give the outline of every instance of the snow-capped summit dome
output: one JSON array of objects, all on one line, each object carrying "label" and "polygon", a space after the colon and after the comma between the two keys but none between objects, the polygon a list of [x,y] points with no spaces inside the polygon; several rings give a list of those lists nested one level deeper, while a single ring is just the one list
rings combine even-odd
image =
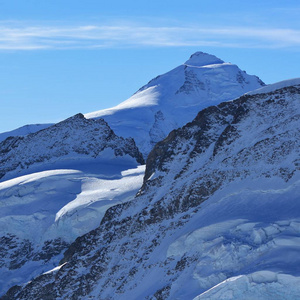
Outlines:
[{"label": "snow-capped summit dome", "polygon": [[257,89],[265,85],[258,77],[249,75],[241,70],[234,64],[227,63],[213,55],[201,52],[196,52],[187,61],[174,69],[153,79],[148,83],[142,87],[130,98],[115,107],[86,114],[85,118],[103,118],[117,135],[124,137],[130,137],[134,136],[135,141],[139,149],[146,158],[149,153],[155,144],[165,138],[172,130],[180,127],[195,118],[198,112],[204,108],[234,99],[249,91]]},{"label": "snow-capped summit dome", "polygon": [[185,62],[185,65],[200,66],[202,66],[214,64],[221,64],[225,62],[213,55],[199,51],[191,55],[190,59]]}]

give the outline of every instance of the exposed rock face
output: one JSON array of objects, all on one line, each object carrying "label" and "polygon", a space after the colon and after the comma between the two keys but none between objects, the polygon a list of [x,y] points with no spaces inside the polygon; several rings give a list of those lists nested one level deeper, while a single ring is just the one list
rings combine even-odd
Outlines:
[{"label": "exposed rock face", "polygon": [[[131,138],[124,139],[115,135],[106,122],[101,119],[97,120],[88,120],[81,114],[77,114],[69,119],[32,134],[21,137],[9,137],[0,143],[0,210],[0,295],[4,293],[12,284],[23,283],[55,266],[62,257],[62,254],[76,237],[93,229],[98,226],[106,209],[115,204],[133,197],[141,184],[142,174],[137,188],[134,176],[120,174],[130,168],[135,168],[140,163],[144,162],[141,154]],[[93,186],[87,202],[86,198],[85,185]],[[105,190],[98,192],[99,185],[103,187],[105,181],[109,187]],[[117,190],[123,196],[123,200],[112,192],[108,189]],[[117,182],[124,183],[126,187],[117,188]]]},{"label": "exposed rock face", "polygon": [[67,248],[68,244],[64,241],[60,239],[57,239],[49,241],[45,241],[43,245],[39,251],[36,251],[35,246],[32,242],[26,239],[21,239],[16,236],[9,234],[0,238],[1,245],[0,250],[1,259],[0,260],[0,267],[10,269],[8,270],[13,270],[21,268],[24,264],[30,260],[34,261],[38,261],[42,264],[49,262],[52,258],[58,255]]},{"label": "exposed rock face", "polygon": [[[107,211],[98,228],[79,238],[67,249],[61,262],[61,267],[36,278],[23,287],[13,287],[2,299],[191,299],[199,295],[199,299],[206,299],[203,293],[229,277],[261,271],[254,276],[248,275],[240,282],[277,281],[270,274],[278,272],[289,274],[277,279],[282,283],[282,278],[300,276],[294,266],[300,264],[300,259],[297,253],[300,238],[299,197],[300,178],[299,173],[300,163],[299,152],[300,85],[288,86],[279,89],[243,96],[239,99],[202,110],[192,122],[181,128],[170,133],[166,139],[156,145],[148,158],[143,187],[134,201],[114,206]],[[283,291],[286,286],[278,284],[275,288]],[[267,284],[271,292],[274,285]]]},{"label": "exposed rock face", "polygon": [[143,163],[143,158],[136,146],[134,140],[130,138],[126,139],[116,136],[104,120],[100,119],[96,120],[86,120],[82,114],[78,114],[66,120],[51,126],[43,130],[21,137],[10,137],[0,143],[0,179],[8,173],[21,174],[28,169],[36,166],[59,161],[76,160],[87,158],[98,158],[102,156],[109,158],[128,155],[134,159],[139,163]]}]

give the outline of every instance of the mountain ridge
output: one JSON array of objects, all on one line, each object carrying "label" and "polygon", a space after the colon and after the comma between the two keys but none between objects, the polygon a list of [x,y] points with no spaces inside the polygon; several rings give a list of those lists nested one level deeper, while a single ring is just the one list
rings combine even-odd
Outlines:
[{"label": "mountain ridge", "polygon": [[[183,64],[164,74],[158,76],[139,89],[132,97],[112,108],[85,114],[86,118],[104,118],[117,134],[126,137],[133,136],[140,150],[146,158],[153,146],[159,141],[165,138],[170,131],[180,127],[193,119],[198,111],[208,106],[236,98],[251,90],[264,86],[264,83],[256,76],[250,76],[245,72],[240,70],[236,65],[224,62],[220,59],[212,55],[201,52],[196,52]],[[187,63],[195,64],[195,66],[187,65]]]},{"label": "mountain ridge", "polygon": [[[248,75],[236,66],[207,53],[196,52],[182,65],[152,80],[140,89],[129,99],[115,107],[104,112],[111,121],[96,116],[78,114],[50,127],[22,137],[8,138],[0,143],[0,153],[3,178],[0,183],[0,223],[2,230],[0,253],[0,287],[5,295],[0,299],[175,299],[211,299],[262,298],[269,293],[273,299],[298,299],[300,278],[298,253],[300,236],[299,201],[300,187],[299,130],[300,78],[293,79],[260,88],[263,84],[257,77]],[[147,158],[146,167],[138,165],[144,160],[133,139],[125,139],[114,133],[111,124],[131,134],[143,148],[143,155]],[[16,164],[9,170],[10,161]],[[137,131],[131,130],[143,124]],[[23,170],[17,163],[23,163]]]},{"label": "mountain ridge", "polygon": [[[133,139],[125,139],[117,137],[105,121],[101,119],[95,120],[88,120],[80,113],[63,121],[34,133],[29,134],[23,137],[9,137],[0,143],[0,161],[1,165],[0,172],[0,179],[11,172],[19,172],[20,174],[35,165],[49,163],[53,163],[60,160],[72,160],[86,157],[93,158],[104,156],[108,159],[118,156],[123,156],[127,154],[139,163],[143,164],[143,159],[136,146]],[[108,149],[112,152],[110,155]],[[10,176],[17,176],[15,174]]]},{"label": "mountain ridge", "polygon": [[[255,283],[255,296],[259,298],[270,292],[276,299],[284,299],[288,286],[290,299],[297,299],[300,291],[286,282],[286,278],[299,283],[300,272],[295,268],[300,262],[297,254],[300,223],[298,212],[300,207],[299,196],[300,181],[299,166],[299,117],[300,85],[282,87],[272,92],[249,95],[202,110],[193,121],[179,129],[172,131],[166,139],[156,145],[148,157],[144,184],[136,199],[108,209],[98,228],[78,238],[66,251],[59,267],[37,278],[23,287],[13,287],[6,296],[21,299],[50,297],[55,298],[94,299],[194,299],[219,299],[221,293],[232,300],[236,296],[249,296]],[[233,287],[236,294],[229,294]]]}]

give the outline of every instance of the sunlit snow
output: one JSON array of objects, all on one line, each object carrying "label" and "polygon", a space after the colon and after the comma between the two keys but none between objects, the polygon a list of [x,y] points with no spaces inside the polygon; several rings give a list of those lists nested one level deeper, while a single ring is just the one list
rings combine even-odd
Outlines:
[{"label": "sunlit snow", "polygon": [[280,89],[287,87],[296,85],[300,85],[300,78],[293,78],[295,79],[290,79],[282,81],[272,84],[266,86],[249,92],[247,94],[251,95],[267,93],[273,92]]},{"label": "sunlit snow", "polygon": [[102,217],[109,207],[118,203],[132,199],[142,184],[144,170],[144,166],[140,166],[133,169],[125,169],[127,166],[120,166],[112,164],[107,164],[104,169],[99,169],[100,173],[95,173],[95,170],[85,170],[85,172],[79,170],[65,169],[61,169],[38,172],[8,180],[0,183],[0,195],[1,199],[0,204],[0,220],[1,228],[5,233],[18,234],[25,225],[27,231],[23,233],[23,238],[32,239],[39,241],[57,237],[62,237],[69,241],[99,225]]},{"label": "sunlit snow", "polygon": [[[12,179],[0,183],[0,227],[2,236],[16,236],[20,242],[29,241],[35,245],[35,251],[39,251],[45,241],[59,238],[68,243],[74,241],[76,237],[80,236],[99,226],[106,210],[110,207],[119,203],[133,199],[142,184],[145,166],[136,167],[125,159],[109,163],[88,161],[84,164],[77,163],[78,170],[73,162],[72,169],[57,169],[37,172]],[[2,267],[0,271],[0,291],[4,291],[13,285],[23,283],[42,272],[53,268],[52,260],[42,264],[38,261],[29,261],[17,270],[12,270]],[[54,259],[56,265],[62,254]],[[61,266],[53,269],[50,273],[58,270]],[[62,164],[67,166],[71,162]]]},{"label": "sunlit snow", "polygon": [[226,63],[215,56],[200,52],[196,52],[185,63],[170,71],[153,79],[146,85],[139,90],[130,98],[117,106],[112,108],[85,114],[85,118],[104,118],[117,135],[125,137],[134,137],[136,144],[145,157],[148,155],[154,144],[165,138],[172,130],[180,127],[194,119],[200,110],[209,106],[218,104],[223,101],[227,101],[235,98],[251,90],[261,87],[263,83],[255,76],[252,76],[242,71],[235,65],[230,63]]}]

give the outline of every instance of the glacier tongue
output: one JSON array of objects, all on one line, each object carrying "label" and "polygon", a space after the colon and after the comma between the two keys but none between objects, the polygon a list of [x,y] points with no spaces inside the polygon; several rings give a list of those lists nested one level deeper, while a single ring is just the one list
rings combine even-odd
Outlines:
[{"label": "glacier tongue", "polygon": [[53,268],[58,263],[67,247],[78,237],[94,229],[99,225],[106,210],[111,206],[133,199],[142,183],[144,171],[144,166],[138,166],[144,161],[132,138],[126,139],[116,136],[104,120],[86,120],[82,114],[78,114],[64,121],[23,137],[10,137],[0,143],[0,210],[0,293],[4,293],[8,288],[15,284],[22,284],[41,273]]}]

